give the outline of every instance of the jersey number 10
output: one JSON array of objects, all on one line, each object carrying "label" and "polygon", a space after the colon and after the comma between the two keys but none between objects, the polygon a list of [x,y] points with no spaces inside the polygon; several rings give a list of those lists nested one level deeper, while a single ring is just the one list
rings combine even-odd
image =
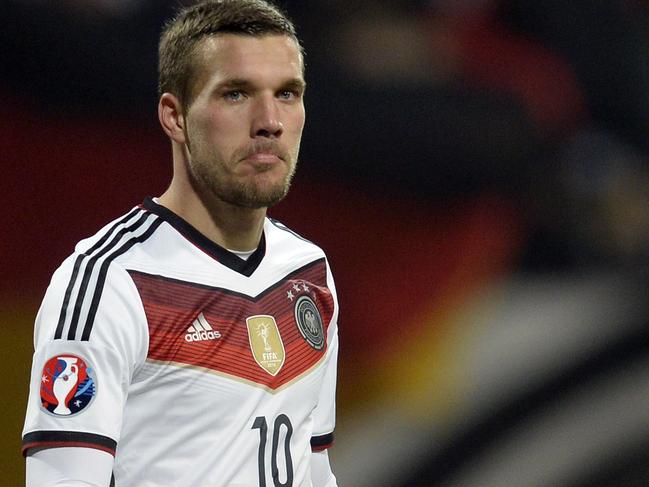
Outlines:
[{"label": "jersey number 10", "polygon": [[[290,440],[293,432],[293,428],[289,418],[284,414],[280,414],[274,421],[272,440],[271,471],[274,487],[293,487],[293,467],[290,449]],[[265,417],[259,415],[255,420],[251,429],[259,429],[260,441],[258,456],[259,482],[259,487],[266,487],[266,466],[265,457],[266,445],[268,434],[268,424]],[[284,450],[286,469],[286,480],[283,484],[279,479],[278,458],[278,450],[280,439],[280,433],[283,425],[286,429],[286,433],[284,441]]]}]

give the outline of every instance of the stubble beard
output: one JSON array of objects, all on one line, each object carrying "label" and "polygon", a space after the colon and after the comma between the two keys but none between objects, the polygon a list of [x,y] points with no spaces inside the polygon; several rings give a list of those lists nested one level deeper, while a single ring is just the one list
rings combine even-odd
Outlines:
[{"label": "stubble beard", "polygon": [[226,165],[220,161],[194,160],[191,165],[193,177],[199,185],[220,200],[236,207],[250,209],[269,208],[280,202],[288,193],[297,165],[297,157],[291,157],[287,173],[283,179],[269,187],[264,187],[256,181],[255,176],[244,181],[237,180],[229,174],[224,174],[219,169]]}]

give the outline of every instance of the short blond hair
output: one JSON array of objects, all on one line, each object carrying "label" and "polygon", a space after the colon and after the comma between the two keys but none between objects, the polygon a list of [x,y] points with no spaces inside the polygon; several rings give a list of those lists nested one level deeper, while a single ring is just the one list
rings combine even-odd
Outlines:
[{"label": "short blond hair", "polygon": [[226,33],[254,36],[260,36],[277,34],[286,35],[294,39],[302,52],[302,48],[296,34],[294,25],[279,8],[263,0],[206,0],[179,11],[176,16],[166,23],[161,35],[159,44],[158,87],[159,96],[166,92],[174,94],[180,101],[181,105],[185,108],[191,104],[191,84],[195,71],[195,56],[197,47],[203,39],[210,36]]}]

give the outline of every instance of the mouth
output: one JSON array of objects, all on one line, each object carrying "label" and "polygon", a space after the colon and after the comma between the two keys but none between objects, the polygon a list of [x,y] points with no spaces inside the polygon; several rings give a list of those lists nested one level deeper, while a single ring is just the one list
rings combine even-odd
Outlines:
[{"label": "mouth", "polygon": [[284,160],[280,155],[273,152],[256,152],[251,154],[243,159],[255,164],[262,165],[270,165],[279,163]]}]

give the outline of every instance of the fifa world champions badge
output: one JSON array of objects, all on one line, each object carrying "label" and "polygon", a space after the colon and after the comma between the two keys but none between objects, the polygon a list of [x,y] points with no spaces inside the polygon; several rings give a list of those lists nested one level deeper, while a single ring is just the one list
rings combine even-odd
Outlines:
[{"label": "fifa world champions badge", "polygon": [[42,408],[53,415],[63,417],[75,415],[85,409],[91,402],[96,394],[96,381],[94,371],[85,360],[78,356],[70,354],[63,354],[50,358],[44,365],[41,377],[40,395]]}]

